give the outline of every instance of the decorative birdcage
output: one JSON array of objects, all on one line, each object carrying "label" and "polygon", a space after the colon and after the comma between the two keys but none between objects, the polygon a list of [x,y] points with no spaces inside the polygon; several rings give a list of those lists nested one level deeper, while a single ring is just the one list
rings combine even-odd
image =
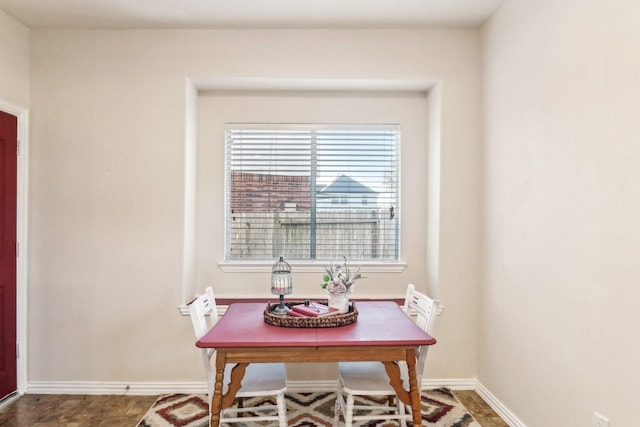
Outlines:
[{"label": "decorative birdcage", "polygon": [[282,256],[281,256],[277,262],[272,266],[271,283],[271,293],[279,296],[279,305],[273,309],[273,314],[287,314],[288,310],[284,303],[284,295],[292,294],[292,285],[291,266],[286,262]]}]

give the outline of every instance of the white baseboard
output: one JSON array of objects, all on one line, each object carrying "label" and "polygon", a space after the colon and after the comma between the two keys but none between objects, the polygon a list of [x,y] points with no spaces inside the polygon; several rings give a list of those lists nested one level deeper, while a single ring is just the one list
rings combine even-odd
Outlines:
[{"label": "white baseboard", "polygon": [[294,392],[316,392],[335,391],[337,388],[337,381],[287,381],[287,390]]},{"label": "white baseboard", "polygon": [[477,385],[477,380],[473,379],[424,379],[422,382],[422,389],[426,389],[447,388],[453,390],[475,390]]},{"label": "white baseboard", "polygon": [[[32,382],[28,384],[26,393],[31,394],[74,394],[97,395],[157,395],[167,393],[207,394],[206,382],[202,382],[168,383],[144,383],[88,382]],[[337,386],[336,381],[287,381],[287,389],[294,392],[318,392],[336,390]]]},{"label": "white baseboard", "polygon": [[[26,389],[26,394],[75,394],[98,395],[158,395],[166,393],[207,394],[206,382],[200,382],[74,382],[28,382]],[[527,427],[507,407],[476,379],[427,379],[422,382],[422,389],[447,388],[454,390],[475,390],[510,427]],[[299,392],[315,392],[335,390],[337,386],[336,381],[288,381],[287,386],[290,391]]]},{"label": "white baseboard", "polygon": [[75,394],[98,395],[157,395],[167,393],[206,394],[207,390],[206,382],[200,382],[118,382],[28,382],[26,389],[26,394]]},{"label": "white baseboard", "polygon": [[1,399],[0,400],[0,410],[12,403],[20,397],[20,395],[17,391]]},{"label": "white baseboard", "polygon": [[510,427],[526,427],[526,425],[520,420],[498,399],[483,385],[478,381],[476,381],[477,385],[475,390],[482,399],[489,404],[492,408],[504,421],[508,423]]}]

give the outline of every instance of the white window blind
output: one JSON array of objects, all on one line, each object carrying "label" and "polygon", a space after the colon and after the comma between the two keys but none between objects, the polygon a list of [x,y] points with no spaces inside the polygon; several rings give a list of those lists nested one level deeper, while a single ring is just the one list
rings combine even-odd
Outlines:
[{"label": "white window blind", "polygon": [[271,260],[283,256],[289,260],[329,260],[340,259],[344,256],[352,260],[398,260],[400,228],[399,213],[399,160],[400,130],[394,125],[286,125],[228,124],[226,128],[226,201],[226,256],[228,260]]}]

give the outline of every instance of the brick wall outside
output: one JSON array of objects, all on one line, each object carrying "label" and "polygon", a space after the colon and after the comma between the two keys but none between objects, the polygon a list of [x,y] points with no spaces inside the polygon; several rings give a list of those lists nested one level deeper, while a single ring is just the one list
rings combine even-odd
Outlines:
[{"label": "brick wall outside", "polygon": [[231,178],[231,208],[233,212],[266,212],[283,211],[285,203],[295,203],[297,211],[310,211],[310,182],[309,177],[305,176],[276,175],[239,172],[233,172]]}]

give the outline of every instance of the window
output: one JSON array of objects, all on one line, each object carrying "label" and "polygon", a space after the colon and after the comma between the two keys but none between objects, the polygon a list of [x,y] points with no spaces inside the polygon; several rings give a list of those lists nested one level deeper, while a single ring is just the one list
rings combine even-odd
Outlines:
[{"label": "window", "polygon": [[332,260],[346,257],[352,260],[398,260],[400,228],[399,215],[399,156],[400,132],[397,126],[383,125],[273,125],[229,124],[226,128],[226,201],[226,260],[272,260],[282,255],[289,260]]}]

